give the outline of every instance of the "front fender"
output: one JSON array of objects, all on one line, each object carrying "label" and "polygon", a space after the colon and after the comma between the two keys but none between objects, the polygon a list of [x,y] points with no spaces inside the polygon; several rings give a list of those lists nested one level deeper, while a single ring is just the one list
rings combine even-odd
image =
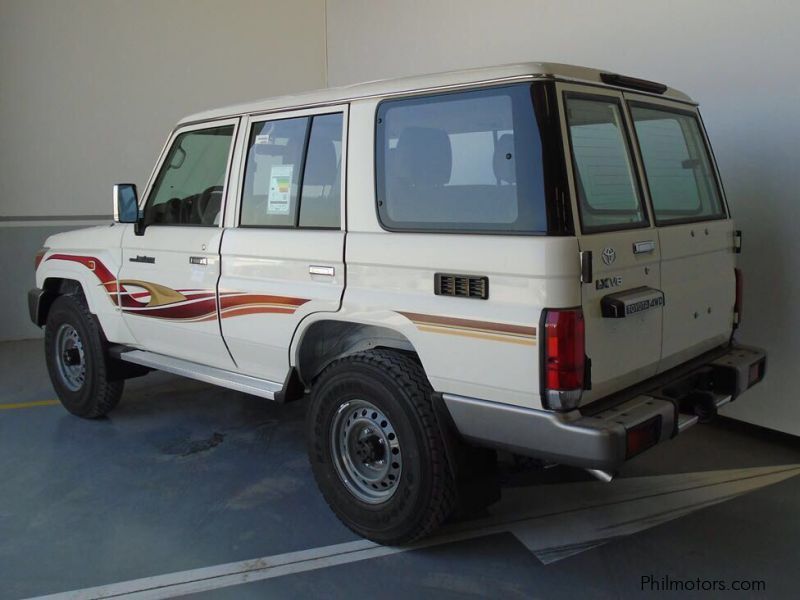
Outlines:
[{"label": "front fender", "polygon": [[73,281],[80,285],[89,309],[98,319],[105,335],[108,340],[115,343],[134,343],[134,339],[125,323],[117,306],[116,275],[119,269],[119,257],[121,253],[118,247],[112,250],[102,250],[76,251],[57,249],[50,249],[44,256],[36,272],[37,288],[57,293],[60,281]]}]

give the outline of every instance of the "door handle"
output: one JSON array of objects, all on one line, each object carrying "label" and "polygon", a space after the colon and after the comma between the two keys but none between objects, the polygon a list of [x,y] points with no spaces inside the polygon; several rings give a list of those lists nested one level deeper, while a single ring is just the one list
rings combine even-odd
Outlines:
[{"label": "door handle", "polygon": [[309,265],[309,275],[319,275],[331,277],[335,276],[335,267],[330,266]]},{"label": "door handle", "polygon": [[633,250],[634,254],[637,254],[653,252],[655,249],[655,241],[651,240],[636,242],[633,245]]},{"label": "door handle", "polygon": [[195,265],[199,265],[206,266],[208,263],[208,259],[205,257],[192,256],[190,257],[189,258],[189,263]]}]

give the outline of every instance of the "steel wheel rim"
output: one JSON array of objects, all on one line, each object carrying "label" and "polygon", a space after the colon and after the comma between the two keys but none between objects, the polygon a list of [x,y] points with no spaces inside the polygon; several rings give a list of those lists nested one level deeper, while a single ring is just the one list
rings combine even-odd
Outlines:
[{"label": "steel wheel rim", "polygon": [[62,382],[69,390],[74,392],[80,390],[85,383],[86,371],[86,364],[83,343],[76,329],[71,324],[62,324],[57,331],[54,349],[57,368],[59,376]]},{"label": "steel wheel rim", "polygon": [[402,471],[402,453],[399,439],[392,424],[383,412],[372,404],[364,400],[356,399],[343,403],[336,412],[331,427],[331,449],[334,466],[340,478],[349,491],[358,499],[368,504],[378,504],[388,501],[396,492]]}]

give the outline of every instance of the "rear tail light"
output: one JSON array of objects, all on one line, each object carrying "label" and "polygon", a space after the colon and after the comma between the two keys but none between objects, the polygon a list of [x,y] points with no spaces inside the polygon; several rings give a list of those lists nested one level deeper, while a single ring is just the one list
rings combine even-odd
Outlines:
[{"label": "rear tail light", "polygon": [[742,316],[743,288],[743,276],[741,271],[739,268],[735,268],[735,293],[734,316],[734,328],[740,324]]},{"label": "rear tail light", "polygon": [[584,389],[585,365],[585,328],[583,315],[581,309],[567,309],[565,310],[546,310],[544,318],[542,357],[542,385],[543,399],[546,407],[552,410],[571,410],[577,407]]}]

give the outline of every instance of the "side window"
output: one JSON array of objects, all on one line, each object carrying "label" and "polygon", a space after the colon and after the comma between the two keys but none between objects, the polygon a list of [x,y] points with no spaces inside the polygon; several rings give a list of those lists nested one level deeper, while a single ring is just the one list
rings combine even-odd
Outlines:
[{"label": "side window", "polygon": [[387,228],[398,230],[540,233],[547,231],[546,201],[542,143],[530,85],[523,84],[462,92],[383,101],[378,108],[376,131],[376,174],[378,210],[381,223]]},{"label": "side window", "polygon": [[599,99],[567,96],[566,103],[567,120],[582,229],[586,233],[597,231],[647,226],[647,222],[636,179],[619,102],[614,99]]},{"label": "side window", "polygon": [[168,153],[149,195],[144,214],[146,224],[190,225],[197,226],[217,226],[220,220],[225,177],[227,170],[234,125],[185,132],[177,136]]},{"label": "side window", "polygon": [[342,113],[268,121],[254,124],[251,131],[245,168],[240,225],[244,226],[340,228],[340,207],[342,136]]},{"label": "side window", "polygon": [[340,205],[342,138],[343,117],[341,113],[314,116],[310,134],[301,194],[299,221],[299,227],[340,228]]},{"label": "side window", "polygon": [[672,221],[702,220],[725,217],[723,207],[712,169],[712,165],[696,116],[632,103],[631,108],[657,223],[661,224]]},{"label": "side window", "polygon": [[304,147],[310,119],[306,117],[296,118],[255,123],[251,130],[245,170],[242,202],[241,225],[250,226],[291,226],[295,224]]}]

